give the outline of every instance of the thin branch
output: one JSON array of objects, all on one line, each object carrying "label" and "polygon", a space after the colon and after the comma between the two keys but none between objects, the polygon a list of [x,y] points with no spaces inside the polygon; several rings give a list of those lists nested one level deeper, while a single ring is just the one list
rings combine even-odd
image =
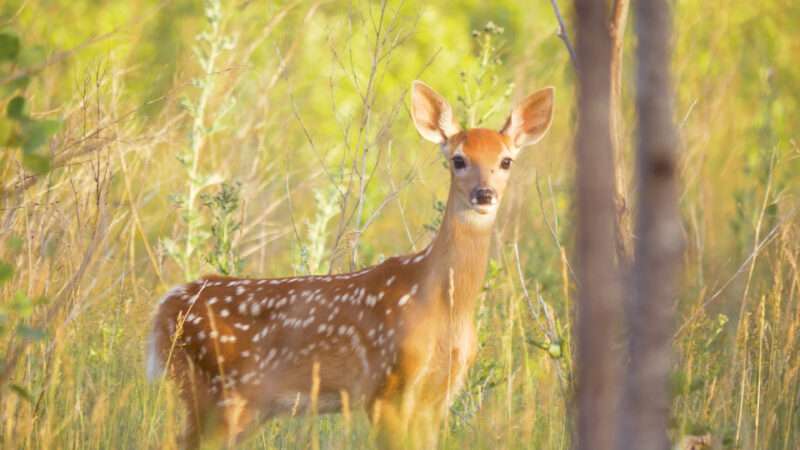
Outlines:
[{"label": "thin branch", "polygon": [[574,48],[571,42],[567,31],[558,5],[557,0],[551,0],[551,4],[553,8],[555,15],[559,25],[559,29],[557,34],[559,38],[563,41],[566,48],[569,54],[574,67],[577,71],[578,66],[578,62]]},{"label": "thin branch", "polygon": [[760,254],[762,250],[774,240],[783,225],[794,218],[797,210],[793,210],[782,220],[771,229],[764,238],[757,242],[753,250],[741,264],[738,268],[714,293],[703,300],[702,304],[692,315],[688,317],[673,336],[675,340],[680,336],[689,325],[696,322],[702,312],[713,302],[718,299],[739,276],[746,272],[752,261]]},{"label": "thin branch", "polygon": [[[540,187],[538,173],[535,173],[534,176],[536,189],[543,220],[549,231],[560,253],[563,248],[563,246],[558,235],[558,231],[550,222],[545,211],[545,205],[544,205],[542,192]],[[565,259],[565,263],[569,273],[572,278],[573,282],[579,285],[577,276],[572,266],[569,261]],[[554,208],[553,214],[557,221],[557,213]]]}]

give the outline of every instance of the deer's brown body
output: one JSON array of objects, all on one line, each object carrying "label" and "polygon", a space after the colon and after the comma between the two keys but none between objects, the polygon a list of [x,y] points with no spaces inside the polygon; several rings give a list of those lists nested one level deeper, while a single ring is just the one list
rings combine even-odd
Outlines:
[{"label": "deer's brown body", "polygon": [[418,82],[414,87],[413,114],[417,128],[427,138],[441,144],[447,155],[469,161],[454,162],[448,205],[441,229],[431,244],[420,253],[390,258],[378,265],[355,273],[275,279],[245,279],[210,276],[173,289],[161,302],[156,313],[149,356],[149,374],[156,377],[164,366],[170,368],[189,410],[187,445],[196,445],[202,435],[220,434],[230,443],[251,425],[277,414],[339,411],[345,401],[351,406],[362,405],[380,428],[385,446],[435,446],[437,429],[449,404],[460,389],[476,351],[474,320],[475,303],[484,277],[494,216],[506,181],[509,161],[519,147],[538,139],[549,126],[553,92],[547,89],[531,96],[512,115],[501,133],[485,129],[459,130],[446,103],[428,87]]}]

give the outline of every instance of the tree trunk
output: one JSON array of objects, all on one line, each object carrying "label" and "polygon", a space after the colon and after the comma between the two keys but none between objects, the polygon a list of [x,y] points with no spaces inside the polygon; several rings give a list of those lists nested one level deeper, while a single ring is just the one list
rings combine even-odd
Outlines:
[{"label": "tree trunk", "polygon": [[667,427],[671,401],[668,389],[673,327],[673,314],[683,243],[682,229],[678,205],[678,173],[677,134],[673,121],[673,94],[670,83],[671,12],[667,0],[635,1],[636,32],[638,37],[637,95],[638,129],[637,162],[638,201],[637,205],[635,259],[633,274],[633,298],[628,317],[630,333],[630,363],[621,420],[621,448],[634,450],[668,450]]},{"label": "tree trunk", "polygon": [[619,375],[617,371],[618,360],[613,343],[617,328],[620,309],[620,279],[616,259],[616,224],[614,162],[610,125],[611,51],[606,2],[593,0],[575,0],[577,26],[576,47],[578,66],[578,129],[576,139],[576,173],[578,292],[576,335],[577,349],[577,449],[609,450],[616,449],[615,434],[619,428],[615,418],[618,395]]}]

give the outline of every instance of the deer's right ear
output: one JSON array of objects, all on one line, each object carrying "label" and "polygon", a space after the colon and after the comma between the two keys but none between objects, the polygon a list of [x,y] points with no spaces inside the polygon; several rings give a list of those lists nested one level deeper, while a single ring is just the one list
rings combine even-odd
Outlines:
[{"label": "deer's right ear", "polygon": [[460,127],[454,117],[452,109],[445,99],[424,83],[417,80],[412,83],[411,115],[415,126],[418,131],[425,139],[438,144],[442,144],[449,138],[461,132]]}]

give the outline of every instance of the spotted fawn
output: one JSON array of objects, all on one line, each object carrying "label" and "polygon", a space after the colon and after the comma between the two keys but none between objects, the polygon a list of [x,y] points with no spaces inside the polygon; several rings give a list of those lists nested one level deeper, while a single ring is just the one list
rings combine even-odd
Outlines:
[{"label": "spotted fawn", "polygon": [[465,376],[476,354],[475,309],[487,264],[491,230],[518,150],[541,140],[551,124],[554,90],[547,87],[528,96],[513,110],[500,131],[481,128],[461,130],[447,101],[426,84],[415,80],[411,90],[411,112],[414,125],[422,137],[438,145],[449,162],[451,182],[445,215],[435,238],[422,252],[389,258],[374,266],[353,273],[261,279],[209,276],[171,289],[157,306],[148,348],[148,375],[151,380],[161,378],[165,372],[176,381],[188,414],[183,444],[189,449],[214,438],[232,446],[259,422],[281,414],[331,413],[355,407],[364,408],[377,431],[379,445],[391,448],[433,448],[446,411],[464,384]]}]

